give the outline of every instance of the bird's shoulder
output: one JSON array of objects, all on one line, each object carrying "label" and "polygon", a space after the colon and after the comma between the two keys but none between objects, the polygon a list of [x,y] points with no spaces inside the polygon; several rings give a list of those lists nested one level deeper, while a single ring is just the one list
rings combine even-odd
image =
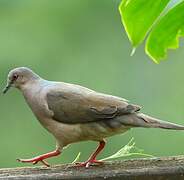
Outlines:
[{"label": "bird's shoulder", "polygon": [[48,89],[46,95],[48,100],[49,99],[55,101],[60,101],[77,102],[75,103],[80,102],[81,106],[82,104],[86,105],[89,104],[95,106],[122,106],[120,107],[129,105],[128,100],[127,100],[123,98],[107,94],[98,92],[93,90],[79,85],[61,82],[55,82],[55,83],[51,85]]}]

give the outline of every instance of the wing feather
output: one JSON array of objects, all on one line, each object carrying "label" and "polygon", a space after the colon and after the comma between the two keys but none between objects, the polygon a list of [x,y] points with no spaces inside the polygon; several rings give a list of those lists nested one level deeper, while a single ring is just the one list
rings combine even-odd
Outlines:
[{"label": "wing feather", "polygon": [[53,111],[53,119],[60,122],[69,124],[82,123],[92,122],[102,120],[108,119],[112,119],[118,116],[123,116],[121,115],[132,113],[140,110],[140,107],[136,105],[130,104],[126,101],[125,100],[118,97],[113,96],[95,92],[96,91],[91,91],[87,94],[86,91],[52,91],[48,93],[47,94],[47,100],[48,106],[51,111]]}]

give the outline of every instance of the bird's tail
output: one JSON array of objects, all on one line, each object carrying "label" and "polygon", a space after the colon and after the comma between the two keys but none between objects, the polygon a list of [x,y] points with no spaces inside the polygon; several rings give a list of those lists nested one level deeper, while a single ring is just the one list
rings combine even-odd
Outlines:
[{"label": "bird's tail", "polygon": [[121,116],[121,117],[117,119],[121,124],[126,125],[132,127],[139,127],[156,128],[161,128],[175,130],[184,130],[184,126],[161,120],[152,117],[144,114],[142,113],[132,113],[132,114]]},{"label": "bird's tail", "polygon": [[150,116],[146,115],[142,113],[137,113],[137,114],[138,119],[140,119],[145,122],[141,123],[142,126],[145,127],[157,128],[161,128],[175,130],[184,130],[184,126],[169,122],[168,122],[154,118]]}]

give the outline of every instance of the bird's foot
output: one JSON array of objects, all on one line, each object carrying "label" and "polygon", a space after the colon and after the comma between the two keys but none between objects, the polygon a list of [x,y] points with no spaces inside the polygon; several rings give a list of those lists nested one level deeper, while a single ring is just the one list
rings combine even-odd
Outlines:
[{"label": "bird's foot", "polygon": [[24,163],[28,163],[37,164],[39,162],[43,163],[45,166],[49,167],[50,166],[45,160],[45,159],[55,156],[59,155],[61,153],[57,148],[56,150],[42,155],[29,159],[17,159],[17,161]]},{"label": "bird's foot", "polygon": [[40,157],[36,157],[31,159],[17,159],[17,161],[24,163],[32,163],[34,165],[38,163],[39,162],[43,163],[45,166],[50,167],[50,165],[48,164],[49,163],[44,160],[45,158],[41,156],[38,156]]},{"label": "bird's foot", "polygon": [[89,167],[92,165],[100,165],[105,163],[102,161],[97,160],[95,159],[91,159],[93,160],[89,160],[85,162],[77,162],[75,163],[75,167],[84,167],[88,168]]}]

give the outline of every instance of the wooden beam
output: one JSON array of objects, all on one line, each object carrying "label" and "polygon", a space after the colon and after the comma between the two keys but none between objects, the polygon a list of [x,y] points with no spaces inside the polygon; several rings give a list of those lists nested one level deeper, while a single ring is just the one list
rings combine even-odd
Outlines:
[{"label": "wooden beam", "polygon": [[59,165],[47,168],[42,166],[32,167],[12,168],[0,169],[0,179],[13,179],[11,180],[19,179],[17,180],[26,179],[36,180],[41,179],[58,179],[62,180],[66,179],[85,180],[96,179],[94,180],[102,179],[120,180],[118,179],[134,180],[184,180],[184,156],[178,156],[174,157],[169,157],[142,159],[138,159],[121,161],[117,161],[107,162],[103,165],[99,166],[94,166],[89,168],[77,167],[71,167],[71,164],[65,165]]}]

